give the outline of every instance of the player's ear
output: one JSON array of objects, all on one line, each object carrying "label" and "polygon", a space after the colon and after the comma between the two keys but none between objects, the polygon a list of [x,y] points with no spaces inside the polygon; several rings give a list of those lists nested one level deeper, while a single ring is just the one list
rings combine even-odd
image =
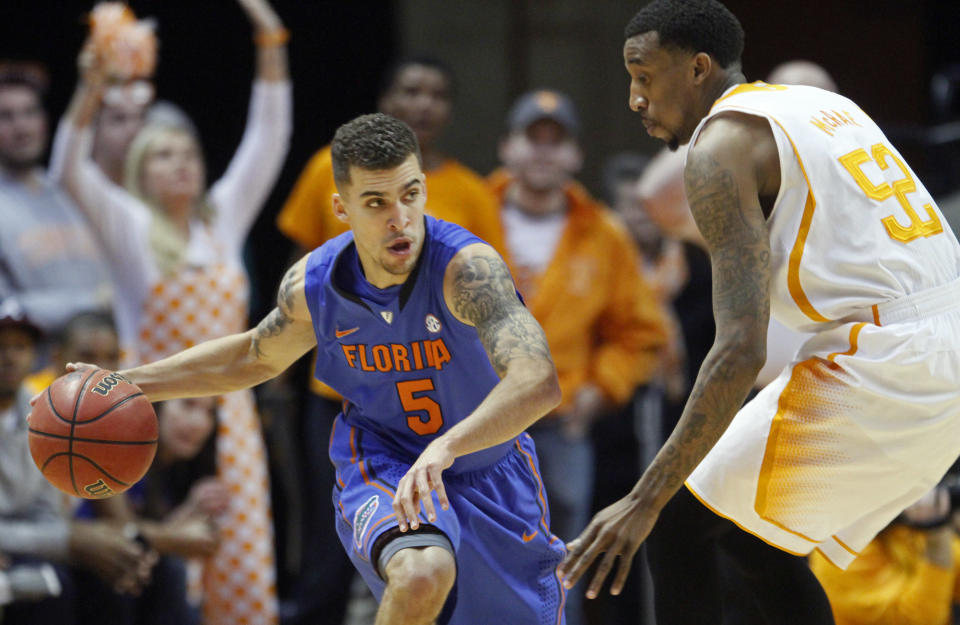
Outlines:
[{"label": "player's ear", "polygon": [[344,203],[340,194],[335,192],[332,197],[333,211],[335,216],[341,221],[345,223],[349,223],[349,218]]},{"label": "player's ear", "polygon": [[691,62],[692,76],[695,83],[699,84],[703,82],[712,70],[713,59],[708,53],[700,52],[693,56]]}]

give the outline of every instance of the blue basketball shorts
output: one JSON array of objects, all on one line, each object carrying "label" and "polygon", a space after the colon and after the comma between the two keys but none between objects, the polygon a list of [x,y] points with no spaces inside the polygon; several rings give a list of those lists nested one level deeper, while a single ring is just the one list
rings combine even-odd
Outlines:
[{"label": "blue basketball shorts", "polygon": [[[421,507],[421,526],[431,525],[445,535],[454,551],[458,576],[439,621],[446,625],[474,625],[479,622],[563,625],[564,590],[556,569],[565,555],[564,543],[549,531],[549,511],[533,441],[525,432],[502,458],[486,468],[463,473],[444,472],[443,479],[451,507],[444,512],[434,498],[437,514],[436,522],[428,523]],[[411,464],[402,460],[373,433],[348,425],[340,414],[331,431],[330,456],[337,474],[333,497],[339,537],[353,563],[379,602],[386,585],[371,558],[378,537],[398,526],[392,507],[396,486]]]}]

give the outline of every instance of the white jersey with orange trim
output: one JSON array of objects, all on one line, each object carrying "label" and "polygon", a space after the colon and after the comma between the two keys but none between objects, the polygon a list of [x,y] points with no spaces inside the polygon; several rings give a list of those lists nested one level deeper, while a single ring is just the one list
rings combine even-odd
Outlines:
[{"label": "white jersey with orange trim", "polygon": [[689,478],[686,485],[706,506],[771,544],[798,555],[817,549],[842,569],[904,508],[934,486],[960,453],[960,247],[926,190],[876,125],[850,100],[819,89],[755,83],[734,88],[717,101],[709,117],[733,110],[768,119],[778,145],[782,186],[768,221],[772,254],[771,312],[791,328],[813,332],[789,365],[737,414],[722,437]]},{"label": "white jersey with orange trim", "polygon": [[811,332],[827,321],[870,318],[871,306],[949,282],[960,276],[960,247],[935,202],[898,151],[875,124],[854,102],[840,95],[812,87],[772,85],[758,82],[734,87],[722,96],[694,133],[691,146],[708,120],[731,110],[768,118],[777,144],[781,167],[781,188],[769,220],[772,271],[771,312],[780,321],[793,329]]}]

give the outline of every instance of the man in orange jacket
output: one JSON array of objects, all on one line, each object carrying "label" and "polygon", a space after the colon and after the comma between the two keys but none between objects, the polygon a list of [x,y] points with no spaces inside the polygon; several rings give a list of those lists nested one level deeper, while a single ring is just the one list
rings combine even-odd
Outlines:
[{"label": "man in orange jacket", "polygon": [[[573,180],[583,160],[577,140],[580,123],[570,98],[555,91],[541,90],[525,94],[515,103],[508,117],[508,133],[499,146],[504,167],[491,175],[487,182],[499,199],[507,259],[526,304],[545,331],[557,369],[563,396],[560,407],[529,431],[536,442],[552,514],[551,527],[562,540],[572,539],[588,520],[593,491],[594,457],[589,432],[593,420],[630,400],[637,386],[650,378],[657,361],[657,351],[667,339],[660,305],[640,274],[637,249],[620,221]],[[567,623],[573,625],[582,623],[582,593],[568,593]]]}]

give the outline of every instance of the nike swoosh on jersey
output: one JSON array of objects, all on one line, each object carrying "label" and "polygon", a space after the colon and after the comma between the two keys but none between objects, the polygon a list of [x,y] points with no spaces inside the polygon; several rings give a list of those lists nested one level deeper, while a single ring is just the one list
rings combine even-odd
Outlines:
[{"label": "nike swoosh on jersey", "polygon": [[335,330],[335,334],[336,338],[341,338],[345,336],[349,335],[357,331],[360,327],[355,327],[350,329],[344,330]]},{"label": "nike swoosh on jersey", "polygon": [[522,535],[522,539],[525,543],[530,541],[538,535],[539,531],[540,530],[536,530],[531,534],[527,534],[525,531]]}]

